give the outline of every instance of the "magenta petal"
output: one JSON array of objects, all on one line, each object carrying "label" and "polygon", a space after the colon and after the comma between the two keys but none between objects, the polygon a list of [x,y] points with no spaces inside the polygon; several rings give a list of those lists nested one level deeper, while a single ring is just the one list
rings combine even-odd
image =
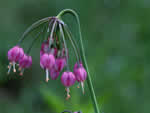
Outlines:
[{"label": "magenta petal", "polygon": [[56,58],[55,67],[57,71],[62,71],[64,67],[65,65],[66,67],[66,59],[64,58],[58,58],[57,60]]},{"label": "magenta petal", "polygon": [[8,59],[12,62],[16,62],[20,60],[22,57],[23,59],[24,53],[23,49],[18,46],[15,46],[9,50],[7,56],[8,54]]},{"label": "magenta petal", "polygon": [[32,64],[32,57],[31,56],[27,56],[26,53],[23,58],[19,61],[19,66],[22,68],[29,68]]},{"label": "magenta petal", "polygon": [[62,83],[65,87],[69,87],[73,85],[75,83],[76,79],[73,73],[71,72],[64,72],[61,77],[61,81]]},{"label": "magenta petal", "polygon": [[53,67],[50,71],[50,75],[52,80],[56,80],[57,79],[59,75],[59,71],[58,71],[54,68]]},{"label": "magenta petal", "polygon": [[42,55],[40,59],[40,64],[43,69],[47,69],[45,68],[50,69],[54,66],[55,62],[55,59],[53,55],[52,54],[48,54],[46,53]]}]

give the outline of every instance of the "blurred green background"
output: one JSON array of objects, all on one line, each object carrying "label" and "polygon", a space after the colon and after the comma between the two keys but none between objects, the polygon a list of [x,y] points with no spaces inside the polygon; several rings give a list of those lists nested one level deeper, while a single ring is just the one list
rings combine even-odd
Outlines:
[{"label": "blurred green background", "polygon": [[[87,85],[85,83],[85,95],[82,94],[81,90],[76,88],[75,84],[71,89],[71,99],[68,101],[65,100],[65,93],[64,88],[60,82],[60,78],[56,81],[51,81],[47,84],[45,81],[45,72],[40,68],[39,61],[39,52],[40,44],[36,44],[33,48],[31,54],[33,58],[33,64],[31,69],[26,70],[23,77],[18,76],[18,74],[11,73],[10,75],[6,75],[8,62],[7,57],[7,51],[17,43],[20,37],[27,27],[36,21],[45,17],[57,15],[62,9],[69,8],[74,9],[78,13],[80,17],[82,33],[84,40],[84,44],[86,52],[86,56],[91,74],[94,87],[98,99],[99,107],[103,113],[150,113],[150,70],[150,0],[73,0],[7,0],[1,0],[0,3],[0,113],[59,113],[66,109],[74,111],[82,110],[85,113],[94,113]],[[25,49],[32,38],[33,37],[28,37],[28,41],[24,43]],[[72,28],[76,25],[75,21],[70,21]],[[67,18],[65,18],[66,22]]]}]

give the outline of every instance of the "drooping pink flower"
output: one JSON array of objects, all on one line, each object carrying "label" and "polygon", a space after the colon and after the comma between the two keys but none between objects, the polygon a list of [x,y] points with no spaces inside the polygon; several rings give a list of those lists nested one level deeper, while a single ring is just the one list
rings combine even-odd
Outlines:
[{"label": "drooping pink flower", "polygon": [[32,64],[32,57],[25,54],[23,58],[19,61],[19,70],[21,71],[20,74],[20,75],[24,75],[23,74],[25,68],[29,68]]},{"label": "drooping pink flower", "polygon": [[48,83],[49,77],[49,70],[53,67],[55,63],[55,59],[53,54],[44,53],[41,57],[40,60],[40,66],[44,69],[46,70],[46,80]]},{"label": "drooping pink flower", "polygon": [[52,80],[56,80],[58,77],[60,73],[59,74],[59,70],[58,72],[54,67],[50,70],[50,75]]},{"label": "drooping pink flower", "polygon": [[61,81],[62,83],[66,88],[67,94],[67,98],[65,99],[69,99],[70,98],[70,94],[68,93],[70,93],[69,86],[70,88],[73,84],[74,86],[74,84],[76,80],[75,75],[71,72],[64,72],[61,77]]},{"label": "drooping pink flower", "polygon": [[83,63],[78,64],[76,63],[74,67],[74,72],[76,79],[79,83],[81,83],[83,94],[84,92],[84,81],[85,81],[87,77],[87,73],[85,69],[82,64]]},{"label": "drooping pink flower", "polygon": [[8,54],[8,59],[10,62],[8,68],[9,68],[8,73],[9,75],[12,65],[13,67],[13,71],[16,72],[15,66],[16,62],[20,61],[20,59],[22,59],[24,55],[24,53],[23,49],[18,46],[15,46],[9,50],[7,56]]},{"label": "drooping pink flower", "polygon": [[75,70],[79,68],[77,67],[83,67],[83,65],[80,61],[80,63],[77,63],[75,64],[73,70],[74,68],[74,72],[77,71]]},{"label": "drooping pink flower", "polygon": [[57,58],[55,64],[55,69],[60,72],[60,71],[64,70],[63,69],[66,65],[66,59],[64,58]]}]

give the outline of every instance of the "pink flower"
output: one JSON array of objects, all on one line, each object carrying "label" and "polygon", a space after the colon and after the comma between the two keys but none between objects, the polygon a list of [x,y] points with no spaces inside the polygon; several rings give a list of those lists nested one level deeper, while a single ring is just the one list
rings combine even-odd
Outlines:
[{"label": "pink flower", "polygon": [[77,81],[81,83],[83,94],[84,92],[84,81],[85,81],[87,77],[87,73],[85,69],[81,63],[79,64],[76,63],[74,67],[74,73]]},{"label": "pink flower", "polygon": [[58,72],[54,67],[50,70],[50,75],[52,80],[56,80],[58,77],[60,73],[59,74],[59,70]]},{"label": "pink flower", "polygon": [[62,71],[63,69],[65,65],[66,67],[66,59],[64,58],[57,58],[55,64],[55,69],[58,71]]},{"label": "pink flower", "polygon": [[32,57],[25,54],[23,58],[19,61],[19,70],[21,71],[20,75],[23,75],[23,72],[25,68],[29,68],[32,64]]},{"label": "pink flower", "polygon": [[45,53],[41,56],[40,61],[40,65],[42,68],[46,70],[46,79],[47,83],[49,79],[49,70],[53,68],[51,67],[53,67],[55,63],[55,59],[53,55],[51,54]]},{"label": "pink flower", "polygon": [[8,59],[10,62],[8,68],[9,68],[8,73],[9,75],[12,65],[13,67],[13,71],[16,72],[15,66],[16,62],[17,62],[21,59],[23,58],[24,54],[24,53],[23,49],[18,46],[15,46],[9,50],[8,53]]},{"label": "pink flower", "polygon": [[76,69],[78,69],[78,67],[83,67],[83,65],[80,61],[79,65],[77,62],[74,66],[74,71],[75,73]]},{"label": "pink flower", "polygon": [[61,81],[62,83],[66,88],[67,94],[67,98],[65,99],[69,99],[70,97],[69,91],[70,93],[69,86],[70,88],[73,84],[74,86],[74,84],[76,80],[75,75],[71,72],[64,72],[61,77]]}]

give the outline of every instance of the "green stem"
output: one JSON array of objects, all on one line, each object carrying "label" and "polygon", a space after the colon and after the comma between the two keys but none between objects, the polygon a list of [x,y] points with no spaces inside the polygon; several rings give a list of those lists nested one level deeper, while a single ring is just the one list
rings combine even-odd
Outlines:
[{"label": "green stem", "polygon": [[78,54],[80,53],[77,51],[77,47],[75,45],[73,41],[70,33],[69,32],[68,30],[67,32],[66,25],[64,25],[64,29],[71,43],[75,53],[78,64],[80,63],[80,59]]},{"label": "green stem", "polygon": [[85,57],[85,53],[83,45],[82,37],[80,23],[78,14],[73,10],[69,9],[66,9],[62,11],[57,15],[57,18],[60,18],[67,13],[68,13],[74,16],[75,17],[79,27],[79,31],[80,41],[82,53],[82,56],[81,56],[83,60],[83,63],[87,71],[88,77],[87,78],[87,82],[91,97],[95,111],[95,113],[100,113],[98,106],[98,105],[95,94],[91,79],[91,78],[88,67],[87,62]]},{"label": "green stem", "polygon": [[40,34],[44,32],[45,26],[44,26],[42,30],[43,31],[38,32],[38,34],[36,34],[36,35],[28,49],[26,53],[29,54],[34,44],[38,38],[39,38]]},{"label": "green stem", "polygon": [[67,71],[69,71],[69,63],[67,62],[69,62],[68,58],[69,60],[68,55],[68,51],[67,46],[64,35],[62,26],[63,25],[59,24],[60,32],[62,36],[65,48],[66,57],[67,63]]},{"label": "green stem", "polygon": [[19,46],[20,44],[25,38],[29,33],[42,24],[49,21],[51,18],[52,17],[47,17],[45,18],[40,20],[34,23],[29,27],[27,29],[23,34],[20,39],[18,43]]}]

